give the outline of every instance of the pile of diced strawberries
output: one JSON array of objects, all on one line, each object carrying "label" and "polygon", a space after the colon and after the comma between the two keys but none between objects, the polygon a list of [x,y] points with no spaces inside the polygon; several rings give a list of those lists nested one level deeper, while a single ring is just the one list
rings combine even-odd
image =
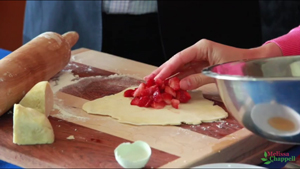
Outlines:
[{"label": "pile of diced strawberries", "polygon": [[160,80],[148,79],[145,83],[141,83],[137,88],[133,89],[129,89],[124,92],[124,97],[133,97],[132,102],[131,100],[131,105],[135,105],[141,107],[151,107],[157,109],[161,109],[165,107],[167,105],[171,105],[175,108],[178,109],[180,103],[184,103],[188,102],[191,98],[190,94],[185,90],[180,89],[180,84],[179,86],[180,79],[176,77],[172,77],[172,78],[164,80],[165,81]]}]

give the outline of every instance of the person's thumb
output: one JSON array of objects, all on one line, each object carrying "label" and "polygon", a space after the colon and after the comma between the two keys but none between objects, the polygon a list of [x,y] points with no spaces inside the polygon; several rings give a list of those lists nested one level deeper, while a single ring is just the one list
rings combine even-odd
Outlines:
[{"label": "person's thumb", "polygon": [[186,77],[182,79],[181,78],[180,85],[181,89],[186,90],[193,90],[198,88],[206,84],[213,83],[214,81],[214,79],[212,78],[199,73],[200,74],[194,74]]}]

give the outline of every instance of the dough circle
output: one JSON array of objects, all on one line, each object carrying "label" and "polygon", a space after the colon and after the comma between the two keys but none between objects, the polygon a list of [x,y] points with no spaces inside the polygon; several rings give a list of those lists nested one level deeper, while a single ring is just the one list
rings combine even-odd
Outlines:
[{"label": "dough circle", "polygon": [[[190,92],[192,99],[187,103],[183,103],[179,105],[179,109],[176,109],[169,105],[162,109],[157,109],[134,106],[130,105],[132,98],[127,98],[122,95],[128,88],[121,92],[91,101],[85,103],[82,108],[85,111],[90,114],[105,115],[110,116],[115,119],[122,123],[137,125],[179,125],[182,123],[197,125],[203,122],[211,122],[219,120],[228,117],[228,113],[220,107],[216,105],[211,101],[204,98],[201,91],[194,91]],[[135,88],[134,86],[129,88]]]}]

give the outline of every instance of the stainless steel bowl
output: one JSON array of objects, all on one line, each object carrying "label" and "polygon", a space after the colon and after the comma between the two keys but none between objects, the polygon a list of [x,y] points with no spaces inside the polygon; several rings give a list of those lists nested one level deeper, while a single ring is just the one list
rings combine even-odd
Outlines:
[{"label": "stainless steel bowl", "polygon": [[290,144],[300,144],[300,56],[290,56],[286,57],[279,57],[263,59],[259,59],[244,61],[231,62],[212,66],[204,69],[202,73],[207,76],[215,78],[220,95],[226,107],[243,126],[254,133],[262,137],[274,142]]}]

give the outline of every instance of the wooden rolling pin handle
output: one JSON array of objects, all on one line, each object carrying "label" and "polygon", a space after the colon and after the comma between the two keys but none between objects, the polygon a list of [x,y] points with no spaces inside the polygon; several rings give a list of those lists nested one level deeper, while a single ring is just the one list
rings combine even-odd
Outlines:
[{"label": "wooden rolling pin handle", "polygon": [[69,32],[68,32],[62,35],[63,37],[69,45],[71,49],[74,45],[75,45],[79,38],[79,37],[78,33],[77,33],[73,31]]},{"label": "wooden rolling pin handle", "polygon": [[9,110],[14,104],[19,102],[26,93],[38,82],[48,80],[54,76],[66,66],[70,60],[71,54],[71,48],[75,45],[79,38],[79,35],[75,32],[69,32],[62,35],[52,32],[46,32],[41,34],[26,44],[25,44],[4,58],[0,62],[0,116]]}]

